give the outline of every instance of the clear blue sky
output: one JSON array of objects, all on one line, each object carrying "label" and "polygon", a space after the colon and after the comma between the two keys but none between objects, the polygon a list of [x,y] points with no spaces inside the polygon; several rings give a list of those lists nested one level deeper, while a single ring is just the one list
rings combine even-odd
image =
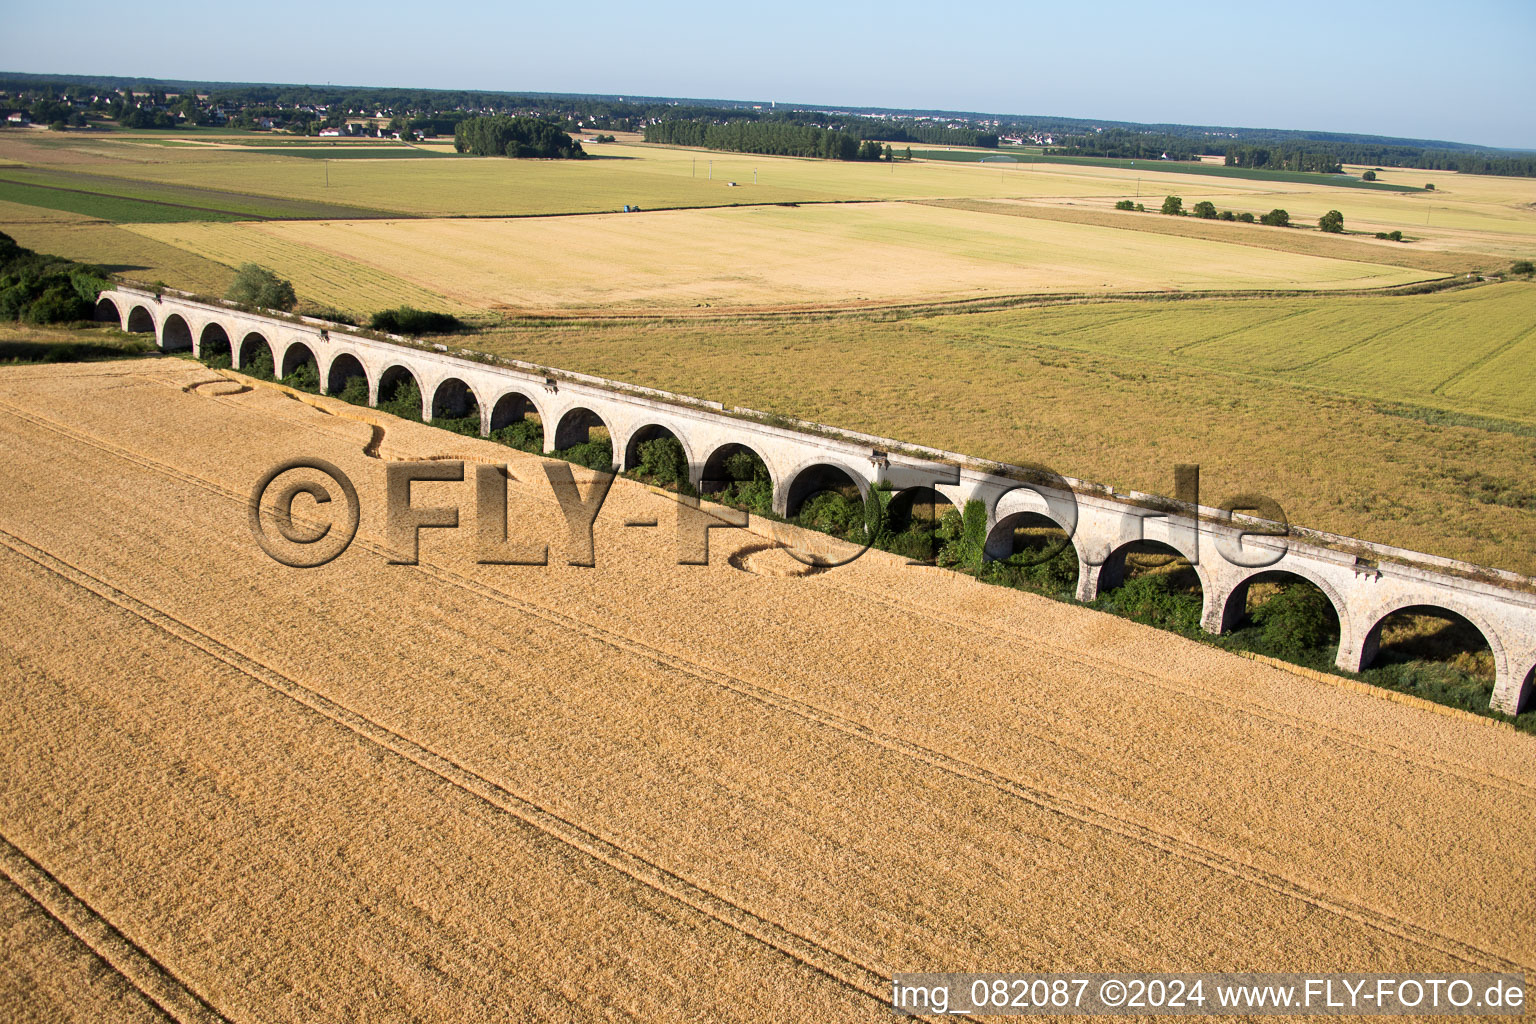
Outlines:
[{"label": "clear blue sky", "polygon": [[500,4],[369,2],[226,4],[172,0],[139,5],[82,0],[66,9],[35,2],[10,7],[0,59],[3,70],[195,79],[680,96],[1058,115],[1119,120],[1349,131],[1536,149],[1536,1],[1502,0],[1473,5],[1438,2],[1145,3],[809,3],[793,0],[686,5],[662,2]]}]

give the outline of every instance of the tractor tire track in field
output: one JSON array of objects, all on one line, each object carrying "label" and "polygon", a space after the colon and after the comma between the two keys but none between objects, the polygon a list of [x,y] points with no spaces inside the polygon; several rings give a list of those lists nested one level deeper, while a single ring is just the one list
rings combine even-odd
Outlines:
[{"label": "tractor tire track in field", "polygon": [[627,877],[781,953],[792,961],[888,1007],[887,977],[856,961],[726,899],[552,811],[494,781],[213,638],[188,623],[142,601],[106,581],[0,527],[0,544],[41,568],[143,620],[147,624],[241,673],[324,719],[434,775],[463,792]]},{"label": "tractor tire track in field", "polygon": [[[1471,964],[1536,971],[1536,966],[1519,964],[1492,952],[1370,908],[1334,898],[1214,849],[1168,834],[1102,809],[1041,790],[934,749],[895,736],[792,697],[555,610],[513,596],[451,570],[424,562],[414,567],[440,581],[585,636],[590,639],[891,752],[897,753],[963,780],[985,786],[1053,814],[1197,864],[1369,927]],[[243,505],[249,499],[222,485],[58,425],[0,402],[0,409],[166,476],[188,482]],[[1441,772],[1447,768],[1391,748],[1373,751]],[[392,555],[384,546],[359,536],[352,544],[387,560]],[[1155,676],[1126,674],[1126,678],[1155,680]],[[1092,663],[1097,672],[1109,666]],[[1,528],[0,536],[14,536]]]},{"label": "tractor tire track in field", "polygon": [[1179,344],[1169,350],[1169,354],[1181,354],[1189,349],[1216,342],[1250,330],[1267,329],[1312,311],[1309,310],[1298,310],[1272,318],[1246,324],[1206,337]]},{"label": "tractor tire track in field", "polygon": [[190,383],[181,387],[181,391],[188,394],[199,393],[202,388],[221,384],[234,385],[234,389],[216,393],[210,392],[204,397],[230,397],[250,392],[253,388],[223,376],[210,380],[203,380]]},{"label": "tractor tire track in field", "polygon": [[[279,383],[254,379],[252,385],[247,385],[240,379],[223,376],[221,380],[241,385],[237,390],[215,394],[209,393],[203,397],[229,398],[253,391],[259,387],[271,390],[299,404],[336,419],[354,422],[370,427],[370,440],[363,445],[362,452],[366,457],[383,461],[431,461],[454,460],[476,463],[501,465],[499,461],[477,454],[447,454],[404,456],[386,455],[381,451],[387,435],[386,426],[375,416],[349,411],[353,407],[336,399],[331,400],[340,404],[341,408],[331,408],[321,402],[324,396],[314,396]],[[185,393],[198,393],[197,388],[219,381],[202,381],[179,389]],[[157,380],[160,385],[168,382]]]},{"label": "tractor tire track in field", "polygon": [[[1278,709],[1249,707],[1244,712],[1274,723],[1304,731],[1311,729],[1325,732],[1333,739],[1369,753],[1389,757],[1478,785],[1501,789],[1519,798],[1536,799],[1536,784],[1488,773],[1485,769],[1402,748],[1372,736],[1349,731],[1332,724],[1295,716]],[[1053,653],[1094,672],[1112,671],[1125,681],[1149,680],[1176,694],[1206,701],[1226,710],[1232,707],[1218,691],[1122,663],[1084,658],[1064,648],[1053,648],[1031,641],[1025,636],[999,631],[983,624],[951,616],[927,606],[845,589],[829,578],[824,582],[860,600],[877,600],[906,613],[938,617],[966,631],[1005,642],[1027,646],[1032,650]],[[0,409],[120,458],[129,458],[153,470],[189,482],[229,498],[247,501],[226,486],[161,462],[151,456],[132,452],[24,411],[0,400]],[[378,446],[384,439],[384,427],[362,416],[339,416],[372,426],[374,433],[363,454],[379,459]],[[451,572],[422,564],[425,571],[449,573],[455,585],[485,586]],[[492,458],[440,454],[429,459],[461,459],[503,465]],[[361,537],[356,543],[388,558],[388,550]],[[501,599],[522,601],[491,588]],[[308,400],[299,403],[326,412]],[[808,576],[823,576],[822,571],[804,573]],[[268,385],[282,391],[280,385]]]},{"label": "tractor tire track in field", "polygon": [[1441,310],[1432,309],[1404,323],[1391,324],[1381,329],[1342,347],[1286,368],[1286,373],[1309,369],[1320,364],[1348,354],[1371,343],[1384,335],[1400,330],[1410,329],[1441,312]]},{"label": "tractor tire track in field", "polygon": [[1431,394],[1443,395],[1445,390],[1461,379],[1472,373],[1527,339],[1536,334],[1536,328],[1516,335],[1508,341],[1498,346],[1483,356],[1466,365],[1431,389]]},{"label": "tractor tire track in field", "polygon": [[[1334,738],[1371,753],[1388,756],[1480,785],[1490,785],[1490,777],[1482,769],[1432,757],[1328,724],[1266,708],[1267,716],[1249,708],[1250,713],[1277,723],[1303,729],[1311,728],[1327,731]],[[248,500],[224,485],[161,462],[151,456],[125,449],[0,401],[0,410],[117,457],[238,501]],[[1051,651],[1095,672],[1110,669],[1129,682],[1148,678],[1182,695],[1206,699],[1224,708],[1231,708],[1214,690],[1189,688],[1190,684],[1120,663],[1105,664],[1031,642],[1027,638],[989,628],[980,624],[950,617],[945,620],[966,630],[1011,643],[1020,643],[1038,651]],[[443,575],[444,582],[486,589],[501,603],[512,601],[519,610],[542,609],[446,570],[422,564],[421,569]],[[932,608],[837,588],[859,599],[874,599],[908,613],[939,616],[944,614]],[[1491,776],[1519,797],[1536,796],[1536,787],[1502,776]],[[360,538],[358,544],[386,558],[390,553],[383,546]],[[382,440],[382,428],[358,417],[340,417],[367,423],[377,428],[369,447]],[[471,457],[467,460],[502,465],[495,460]],[[437,455],[428,459],[460,459],[459,455]],[[565,616],[551,610],[549,614]]]},{"label": "tractor tire track in field", "polygon": [[64,884],[4,836],[0,834],[0,874],[27,897],[166,1016],[183,1024],[230,1024],[227,1019],[150,954],[73,893]]},{"label": "tractor tire track in field", "polygon": [[[1220,691],[1103,656],[1091,660],[1064,648],[1056,648],[1031,640],[1028,636],[995,629],[984,624],[948,614],[940,608],[837,586],[832,580],[825,583],[860,600],[872,600],[907,613],[938,619],[956,628],[990,639],[1057,656],[1098,673],[1111,673],[1128,682],[1147,681],[1178,695],[1205,701],[1227,711],[1235,708]],[[1299,731],[1316,731],[1328,734],[1329,738],[1372,754],[1389,757],[1472,784],[1499,790],[1519,799],[1536,801],[1536,785],[1475,767],[1403,748],[1371,736],[1355,733],[1331,724],[1293,715],[1280,709],[1249,705],[1241,710],[1253,717]]]}]

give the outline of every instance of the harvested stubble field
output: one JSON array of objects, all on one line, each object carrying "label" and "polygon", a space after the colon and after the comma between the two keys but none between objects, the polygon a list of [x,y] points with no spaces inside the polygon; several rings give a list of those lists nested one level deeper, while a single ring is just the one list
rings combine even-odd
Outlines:
[{"label": "harvested stubble field", "polygon": [[[1497,270],[1533,253],[1536,193],[1528,180],[1414,171],[1382,173],[1397,184],[1438,186],[1434,192],[1389,193],[1296,182],[1260,182],[1104,166],[1017,163],[1006,167],[923,160],[876,165],[687,150],[634,143],[593,144],[589,161],[521,161],[490,158],[358,159],[356,147],[287,141],[277,149],[353,154],[336,162],[260,151],[277,140],[234,136],[61,135],[43,132],[0,136],[1,175],[23,203],[0,207],[0,228],[28,245],[89,262],[116,262],[122,223],[143,224],[147,236],[137,278],[197,289],[174,251],[201,259],[268,258],[293,278],[301,294],[355,313],[373,311],[334,293],[333,278],[363,263],[392,276],[405,296],[414,287],[471,307],[564,310],[615,301],[603,287],[615,264],[638,279],[625,303],[744,305],[841,304],[983,293],[1158,288],[1370,286],[1444,273]],[[1310,227],[1328,209],[1342,209],[1351,236],[1115,212],[1114,202],[1135,197],[1156,207],[1168,193],[1255,215],[1287,207],[1295,223]],[[398,219],[388,227],[290,225],[275,229],[281,243],[245,224],[197,224],[232,219],[556,218],[531,224],[418,225]],[[26,203],[82,211],[98,218],[65,235],[39,232]],[[761,210],[779,231],[766,233],[742,206],[887,202],[877,210]],[[943,202],[970,211],[1023,213],[1025,222],[914,212],[888,201]],[[453,267],[441,239],[467,233],[476,259]],[[564,215],[615,212],[627,204],[645,209],[640,219],[566,220]],[[725,208],[722,212],[659,218],[653,210]],[[529,271],[530,255],[561,255],[537,277]],[[1375,231],[1403,230],[1408,243],[1378,242]],[[493,258],[506,273],[464,272]],[[421,267],[397,257],[419,246],[426,256]],[[625,250],[640,250],[643,262],[618,259]]]},{"label": "harvested stubble field", "polygon": [[1269,494],[1300,525],[1536,575],[1536,405],[1536,284],[1508,282],[1434,294],[1100,302],[884,319],[874,316],[542,323],[477,335],[474,346],[494,353],[1011,463],[1038,462],[1067,475],[1129,489],[1168,494],[1175,462],[1201,464],[1203,495],[1214,502],[1245,492]]},{"label": "harvested stubble field", "polygon": [[[0,369],[0,578],[0,646],[8,697],[0,706],[0,1013],[14,1020],[155,1019],[153,1001],[181,1020],[764,1019],[884,1021],[885,978],[896,970],[1534,970],[1536,739],[1332,687],[1106,616],[877,556],[813,577],[778,576],[770,556],[729,557],[763,542],[739,531],[713,530],[709,566],[676,566],[673,502],[633,483],[617,482],[596,525],[596,568],[565,566],[564,530],[538,458],[318,400],[331,414],[178,360]],[[512,538],[550,544],[550,567],[477,566],[461,548],[473,534],[471,484],[418,484],[416,504],[465,503],[464,531],[423,536],[421,566],[385,564],[382,460],[364,455],[376,427],[384,459],[453,456],[509,463]],[[321,570],[287,570],[259,554],[246,526],[247,492],[264,467],[297,454],[331,459],[359,485],[363,527],[351,550]]]},{"label": "harvested stubble field", "polygon": [[1194,238],[1174,238],[1101,226],[988,215],[968,210],[900,203],[859,203],[792,208],[756,207],[488,221],[457,219],[239,224],[145,224],[134,229],[152,239],[226,262],[261,261],[309,294],[337,295],[327,302],[349,301],[323,273],[330,267],[354,266],[364,273],[332,273],[333,280],[384,276],[447,296],[459,306],[492,306],[514,312],[649,312],[696,308],[822,308],[839,305],[950,302],[998,295],[1265,288],[1356,289],[1398,285],[1439,277],[1441,273]]}]

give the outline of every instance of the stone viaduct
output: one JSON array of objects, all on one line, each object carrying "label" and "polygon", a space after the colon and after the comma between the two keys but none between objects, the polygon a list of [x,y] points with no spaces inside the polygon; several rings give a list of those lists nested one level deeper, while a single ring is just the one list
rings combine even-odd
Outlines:
[{"label": "stone viaduct", "polygon": [[1123,578],[1128,549],[1149,542],[1189,559],[1202,582],[1204,629],[1218,634],[1241,620],[1250,584],[1298,577],[1318,586],[1336,609],[1342,634],[1336,664],[1357,672],[1374,660],[1383,621],[1394,612],[1418,608],[1456,613],[1477,628],[1490,646],[1497,672],[1492,706],[1507,713],[1530,709],[1536,684],[1536,580],[1516,574],[1291,526],[1285,536],[1254,535],[1277,524],[1235,512],[1138,492],[1124,492],[1030,468],[997,464],[957,454],[573,373],[382,338],[316,320],[257,313],[173,294],[121,287],[100,293],[97,318],[119,323],[124,331],[152,333],[163,351],[227,349],[236,370],[267,355],[279,377],[312,360],[324,392],[336,393],[353,377],[366,380],[370,404],[377,404],[381,387],[409,377],[421,389],[423,418],[465,415],[478,407],[483,435],[534,412],[544,426],[546,452],[586,440],[589,427],[606,426],[620,470],[634,467],[640,442],[669,433],[682,443],[692,483],[707,492],[724,480],[724,458],[745,447],[762,459],[772,479],[774,511],[790,516],[806,497],[829,486],[931,487],[958,508],[974,498],[986,507],[989,557],[1008,555],[1016,525],[1058,525],[1069,535],[1079,561],[1078,598],[1087,602]]}]

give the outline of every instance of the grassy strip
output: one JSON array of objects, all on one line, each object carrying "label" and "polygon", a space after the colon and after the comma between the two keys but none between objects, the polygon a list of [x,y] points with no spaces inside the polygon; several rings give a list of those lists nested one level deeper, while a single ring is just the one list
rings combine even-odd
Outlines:
[{"label": "grassy strip", "polygon": [[0,337],[0,364],[9,365],[66,363],[99,361],[151,354],[156,351],[153,341],[135,335],[115,337],[102,331],[98,340],[25,340]]},{"label": "grassy strip", "polygon": [[0,178],[0,199],[41,208],[65,211],[112,222],[161,223],[192,221],[232,221],[240,218],[229,212],[57,187],[28,184]]},{"label": "grassy strip", "polygon": [[1398,403],[1379,402],[1374,404],[1373,411],[1379,414],[1413,420],[1434,426],[1451,426],[1471,428],[1523,437],[1536,437],[1536,425],[1430,407]]},{"label": "grassy strip", "polygon": [[324,202],[144,180],[67,170],[12,167],[4,170],[4,179],[19,184],[186,209],[209,211],[226,216],[205,219],[360,219],[403,216],[389,211]]},{"label": "grassy strip", "polygon": [[993,150],[917,150],[912,153],[913,158],[969,162],[1043,163],[1118,168],[1161,173],[1190,174],[1267,181],[1300,183],[1395,192],[1423,192],[1424,188],[1377,182],[1366,182],[1352,176],[1236,167],[1202,163],[1168,162],[1146,159],[1140,160],[1052,155],[1013,155],[1005,151]]}]

